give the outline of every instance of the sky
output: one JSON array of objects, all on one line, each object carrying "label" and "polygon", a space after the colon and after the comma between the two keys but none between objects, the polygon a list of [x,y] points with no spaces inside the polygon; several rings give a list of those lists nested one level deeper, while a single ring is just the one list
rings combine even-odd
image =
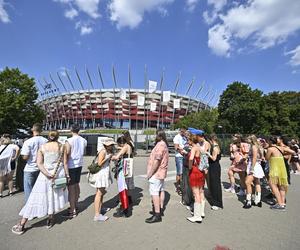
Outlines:
[{"label": "sky", "polygon": [[49,72],[53,75],[54,80],[58,83],[57,72],[59,72],[68,89],[72,89],[66,78],[65,70],[68,71],[76,89],[81,88],[75,74],[75,67],[82,78],[84,88],[91,88],[84,69],[88,68],[95,88],[101,88],[97,67],[102,71],[105,88],[113,87],[112,66],[115,67],[117,87],[122,88],[128,87],[128,69],[130,65],[133,88],[144,88],[146,79],[160,82],[162,74],[164,75],[163,90],[174,90],[174,85],[178,77],[180,78],[177,91],[181,94],[186,94],[189,84],[194,81],[188,94],[195,96],[199,88],[204,86],[198,97],[210,99],[217,104],[217,97],[232,81],[240,81],[268,93],[272,91],[300,90],[300,0],[142,0],[29,0],[25,1],[13,0],[0,0],[0,69],[17,67],[22,71],[44,84],[43,78],[49,82]]}]

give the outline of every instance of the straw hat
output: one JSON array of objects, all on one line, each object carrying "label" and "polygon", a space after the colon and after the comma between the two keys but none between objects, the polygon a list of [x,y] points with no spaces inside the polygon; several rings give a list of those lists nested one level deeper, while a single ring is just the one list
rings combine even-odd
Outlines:
[{"label": "straw hat", "polygon": [[103,140],[103,145],[108,146],[112,145],[116,145],[116,144],[112,138],[107,138],[104,142]]}]

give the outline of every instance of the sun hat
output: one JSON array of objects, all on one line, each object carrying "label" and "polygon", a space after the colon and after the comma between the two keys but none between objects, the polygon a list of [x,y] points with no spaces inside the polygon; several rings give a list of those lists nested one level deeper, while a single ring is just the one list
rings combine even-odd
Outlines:
[{"label": "sun hat", "polygon": [[112,138],[106,138],[108,139],[104,140],[102,144],[106,146],[115,145],[116,145],[116,144]]}]

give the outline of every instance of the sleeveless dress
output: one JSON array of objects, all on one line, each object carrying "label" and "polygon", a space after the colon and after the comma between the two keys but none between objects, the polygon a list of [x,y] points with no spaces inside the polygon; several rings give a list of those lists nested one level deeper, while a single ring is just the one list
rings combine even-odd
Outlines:
[{"label": "sleeveless dress", "polygon": [[[100,171],[93,175],[93,182],[90,182],[90,185],[95,188],[108,188],[113,182],[111,175],[110,168],[110,160],[106,160]],[[106,152],[105,157],[108,157],[107,153]]]},{"label": "sleeveless dress", "polygon": [[253,152],[252,145],[249,151],[249,159],[247,167],[247,174],[248,176],[251,172],[251,171],[253,172],[253,176],[260,179],[264,177],[265,175],[263,169],[261,165],[261,156],[258,154],[256,163],[252,171],[251,167],[252,169],[252,162]]},{"label": "sleeveless dress", "polygon": [[[40,172],[30,195],[25,205],[20,212],[19,215],[30,220],[37,216],[39,218],[56,213],[63,209],[68,202],[68,195],[67,188],[63,189],[54,189],[52,186],[53,181],[49,179],[41,172]],[[59,152],[54,152],[46,151],[42,145],[42,151],[44,155],[44,166],[46,170],[50,173],[54,173],[59,157]],[[62,163],[57,172],[57,177],[65,177],[64,169]]]},{"label": "sleeveless dress", "polygon": [[[214,162],[210,157],[209,160],[208,176],[209,180],[209,189],[211,196],[211,204],[212,206],[216,206],[220,208],[223,208],[222,194],[221,179],[221,167],[219,162],[221,159],[221,154],[220,152],[217,156],[216,160]],[[213,152],[213,148],[218,145],[212,145],[210,154],[214,153]]]},{"label": "sleeveless dress", "polygon": [[[194,199],[192,191],[190,185],[189,178],[189,174],[188,159],[190,154],[188,153],[188,154],[184,156],[183,172],[182,177],[181,183],[182,195],[182,202],[184,205],[191,206],[194,201]],[[190,150],[189,146],[186,146],[184,149],[186,152],[190,152],[191,148]]]},{"label": "sleeveless dress", "polygon": [[198,157],[194,157],[192,168],[190,171],[189,176],[190,186],[193,187],[204,187],[205,183],[205,176],[204,172],[200,171],[198,167],[200,162],[200,156]]},{"label": "sleeveless dress", "polygon": [[[279,156],[277,157],[271,157],[269,161],[269,169],[270,167],[269,174],[269,179],[270,183],[281,186],[283,186],[286,191],[288,187],[288,181],[287,172],[285,167],[284,158],[283,156]],[[280,151],[277,147],[276,148]]]}]

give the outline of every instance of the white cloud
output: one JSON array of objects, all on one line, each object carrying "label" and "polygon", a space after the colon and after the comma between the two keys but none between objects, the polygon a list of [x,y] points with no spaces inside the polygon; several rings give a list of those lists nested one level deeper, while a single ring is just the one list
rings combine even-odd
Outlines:
[{"label": "white cloud", "polygon": [[117,0],[111,0],[109,4],[108,3],[108,8],[110,12],[110,21],[115,22],[118,28],[127,27],[131,28],[131,29],[135,28],[142,22],[145,12],[158,11],[164,15],[166,15],[166,10],[165,6],[168,4],[173,2],[175,0]]},{"label": "white cloud", "polygon": [[73,20],[77,15],[78,17],[78,11],[76,9],[72,8],[70,9],[65,11],[65,17],[70,19]]},{"label": "white cloud", "polygon": [[211,13],[207,11],[206,10],[203,14],[203,17],[206,23],[210,25],[211,24],[218,18],[218,13],[216,11],[212,11]]},{"label": "white cloud", "polygon": [[91,17],[95,19],[99,17],[100,17],[100,15],[98,11],[99,4],[100,0],[74,0],[75,3],[79,9],[79,10],[84,12],[90,16]]},{"label": "white cloud", "polygon": [[227,0],[209,0],[207,1],[208,5],[212,5],[215,10],[218,11],[222,10],[225,5],[227,4]]},{"label": "white cloud", "polygon": [[229,57],[230,55],[230,40],[231,36],[230,32],[227,31],[223,25],[216,25],[210,29],[208,34],[209,38],[208,43],[208,47],[212,49],[212,50],[216,55]]},{"label": "white cloud", "polygon": [[4,8],[4,7],[6,3],[5,4],[4,0],[0,0],[0,21],[5,22],[3,23],[7,23],[11,21],[10,20],[9,16],[7,12]]},{"label": "white cloud", "polygon": [[[70,6],[68,7],[72,7],[64,13],[67,18],[70,18],[70,16],[73,16],[73,18],[78,15],[78,11],[84,12],[85,13],[90,17],[94,19],[100,17],[100,14],[98,9],[99,7],[100,0],[53,0],[54,2],[58,2]],[[76,5],[76,9],[75,7]]]},{"label": "white cloud", "polygon": [[[300,66],[300,45],[298,45],[295,49],[290,51],[284,54],[286,55],[290,55],[291,57],[290,61],[289,62],[290,65],[296,67],[296,66]],[[293,73],[295,71],[294,69]]]},{"label": "white cloud", "polygon": [[226,6],[227,2],[227,0],[208,0],[207,3],[210,6],[212,6],[212,10],[210,12],[208,11],[204,11],[203,16],[204,19],[206,23],[210,25],[211,24],[217,20],[219,12]]},{"label": "white cloud", "polygon": [[246,41],[252,46],[259,49],[266,49],[281,43],[285,41],[290,36],[300,29],[300,0],[247,0],[244,4],[236,5],[228,10],[227,13],[222,13],[218,14],[220,21],[209,29],[209,39],[208,43],[213,52],[219,55],[230,55],[230,52],[234,50],[235,44],[239,41]]},{"label": "white cloud", "polygon": [[200,0],[186,0],[186,3],[187,9],[189,12],[193,12],[195,9]]},{"label": "white cloud", "polygon": [[77,22],[75,26],[75,28],[80,30],[80,34],[82,35],[86,35],[91,33],[93,32],[93,28],[88,24],[80,22]]}]

